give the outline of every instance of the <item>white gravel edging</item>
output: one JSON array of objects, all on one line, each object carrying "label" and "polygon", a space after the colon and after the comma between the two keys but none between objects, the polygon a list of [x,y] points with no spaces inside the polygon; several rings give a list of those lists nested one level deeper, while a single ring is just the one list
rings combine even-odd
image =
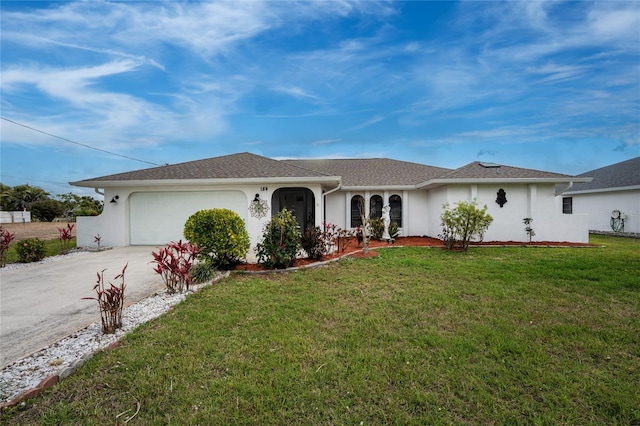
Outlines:
[{"label": "white gravel edging", "polygon": [[35,265],[45,264],[59,261],[70,257],[74,257],[84,255],[91,251],[79,249],[73,249],[68,253],[63,255],[59,255],[46,257],[40,261],[28,263],[12,263],[8,264],[1,268],[0,267],[0,272],[6,271],[26,268]]},{"label": "white gravel edging", "polygon": [[[96,352],[107,347],[141,324],[158,317],[186,298],[188,294],[195,292],[208,284],[191,286],[189,292],[170,295],[164,290],[140,301],[128,307],[123,310],[123,326],[113,334],[106,335],[101,332],[101,323],[97,322],[52,344],[45,348],[15,362],[0,371],[0,403],[9,402],[25,392],[38,386],[43,379],[53,375],[58,375],[61,380],[70,375]],[[229,275],[228,271],[219,275],[211,282],[215,282]],[[96,306],[96,316],[100,316]]]}]

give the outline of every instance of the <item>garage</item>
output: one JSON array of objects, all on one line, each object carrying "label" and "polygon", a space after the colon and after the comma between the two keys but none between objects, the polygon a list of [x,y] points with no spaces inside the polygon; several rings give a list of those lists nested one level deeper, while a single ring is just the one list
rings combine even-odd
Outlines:
[{"label": "garage", "polygon": [[248,205],[247,199],[243,191],[209,191],[173,192],[139,192],[130,194],[129,206],[130,245],[163,245],[169,242],[184,239],[183,230],[186,220],[194,213],[202,209],[224,208],[234,211],[246,222]]}]

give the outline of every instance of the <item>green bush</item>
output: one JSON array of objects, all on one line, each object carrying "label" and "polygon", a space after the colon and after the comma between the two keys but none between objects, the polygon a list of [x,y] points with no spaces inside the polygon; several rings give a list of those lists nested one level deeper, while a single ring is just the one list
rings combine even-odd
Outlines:
[{"label": "green bush", "polygon": [[493,221],[492,217],[486,213],[487,209],[486,204],[482,209],[478,208],[476,199],[471,202],[460,202],[456,203],[456,207],[452,209],[448,203],[443,204],[444,211],[441,215],[441,219],[443,228],[443,232],[439,235],[448,249],[452,249],[457,246],[464,250],[468,249],[469,242],[474,239],[482,240],[485,232]]},{"label": "green bush", "polygon": [[214,266],[209,262],[198,262],[192,266],[189,273],[192,280],[195,284],[201,284],[206,283],[212,281],[216,274],[216,270]]},{"label": "green bush", "polygon": [[300,247],[300,240],[301,238],[296,218],[288,210],[284,209],[270,220],[264,229],[262,242],[257,245],[258,264],[263,264],[268,268],[275,268],[282,269],[293,265]]},{"label": "green bush", "polygon": [[222,269],[231,269],[245,258],[250,247],[250,240],[243,219],[236,213],[227,209],[212,209],[208,210],[200,210],[187,219],[184,229],[184,235],[189,241],[198,245],[202,250],[198,258],[205,262],[209,262],[215,267]]},{"label": "green bush", "polygon": [[43,259],[46,255],[45,242],[37,238],[29,238],[31,239],[20,240],[16,245],[16,251],[18,255],[18,261],[22,263],[29,263],[39,261]]},{"label": "green bush", "polygon": [[[380,217],[375,219],[370,219],[368,223],[372,238],[374,239],[381,240],[384,233],[384,222]],[[391,238],[395,238],[398,236],[399,232],[398,226],[396,222],[391,222],[388,230]]]}]

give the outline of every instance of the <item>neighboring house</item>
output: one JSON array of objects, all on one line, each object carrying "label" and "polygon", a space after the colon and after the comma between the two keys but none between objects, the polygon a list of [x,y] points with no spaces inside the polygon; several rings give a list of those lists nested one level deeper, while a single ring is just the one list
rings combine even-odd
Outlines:
[{"label": "neighboring house", "polygon": [[587,172],[579,176],[589,176],[593,178],[592,182],[578,183],[567,189],[561,194],[563,202],[563,213],[568,214],[588,214],[589,220],[589,229],[596,231],[611,231],[640,233],[640,156],[632,159]]},{"label": "neighboring house", "polygon": [[[100,177],[71,183],[76,186],[89,187],[104,195],[105,207],[102,214],[96,217],[79,217],[77,225],[77,246],[95,246],[94,237],[100,235],[103,246],[158,245],[183,238],[183,226],[189,216],[200,209],[229,208],[245,220],[253,248],[260,240],[265,224],[283,208],[294,211],[301,228],[321,225],[326,221],[347,229],[359,226],[358,200],[363,196],[367,216],[380,217],[382,207],[388,204],[391,208],[391,218],[399,225],[401,236],[437,236],[441,231],[440,216],[443,204],[476,199],[482,205],[486,204],[494,221],[485,236],[486,241],[529,241],[522,220],[532,216],[537,241],[588,242],[587,215],[563,215],[555,198],[554,185],[591,180],[561,174],[476,162],[454,170],[389,159],[297,160],[276,160],[249,153],[242,153]],[[498,204],[495,199],[500,190],[506,194],[506,203]]]}]

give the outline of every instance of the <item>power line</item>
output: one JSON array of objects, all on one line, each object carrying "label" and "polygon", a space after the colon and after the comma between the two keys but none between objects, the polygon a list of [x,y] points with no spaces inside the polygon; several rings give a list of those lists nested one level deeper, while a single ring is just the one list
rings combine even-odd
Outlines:
[{"label": "power line", "polygon": [[52,137],[77,145],[90,149],[98,151],[123,158],[148,164],[156,166],[160,166],[161,165],[151,162],[120,154],[112,152],[102,149],[91,146],[90,145],[78,142],[62,137],[49,133],[27,125],[14,121],[4,117],[0,117],[1,119],[19,126],[41,133],[46,135]]},{"label": "power line", "polygon": [[29,181],[33,181],[42,182],[60,185],[69,185],[68,182],[60,182],[45,180],[36,179],[13,176],[11,175],[1,174],[0,177],[5,178],[10,178],[23,180],[28,182]]}]

